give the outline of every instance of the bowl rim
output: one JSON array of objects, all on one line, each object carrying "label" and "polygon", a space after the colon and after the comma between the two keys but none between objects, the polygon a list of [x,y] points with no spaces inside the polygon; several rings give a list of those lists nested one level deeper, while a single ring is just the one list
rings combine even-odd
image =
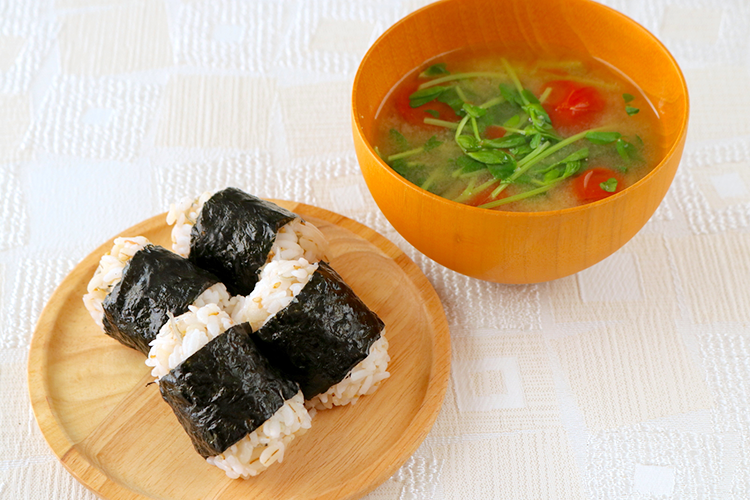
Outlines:
[{"label": "bowl rim", "polygon": [[[679,125],[674,139],[662,156],[660,161],[644,176],[631,185],[619,192],[600,200],[583,204],[578,206],[555,210],[530,212],[486,209],[468,205],[444,198],[413,184],[398,174],[389,166],[382,159],[375,151],[363,131],[357,106],[357,92],[365,64],[378,45],[394,31],[411,18],[433,9],[438,9],[443,4],[462,1],[460,0],[438,0],[412,12],[401,18],[380,35],[367,51],[361,60],[353,81],[351,99],[351,107],[353,124],[360,136],[365,147],[381,169],[408,189],[435,202],[460,211],[467,210],[478,215],[484,214],[490,217],[526,217],[541,218],[553,216],[573,214],[614,203],[638,186],[647,182],[661,170],[674,155],[687,135],[687,130],[690,111],[689,93],[684,75],[674,56],[656,36],[632,18],[610,7],[591,0],[566,0],[566,2],[577,2],[592,5],[609,15],[618,17],[635,29],[641,31],[658,45],[669,60],[671,68],[677,75],[685,112],[679,117]],[[392,89],[409,74],[407,73],[393,85]],[[432,57],[440,57],[440,53]]]}]

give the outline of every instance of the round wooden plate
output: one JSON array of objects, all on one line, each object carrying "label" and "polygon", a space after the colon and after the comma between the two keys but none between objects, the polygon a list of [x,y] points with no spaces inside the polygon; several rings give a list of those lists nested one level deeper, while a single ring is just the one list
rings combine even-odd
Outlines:
[{"label": "round wooden plate", "polygon": [[[363,496],[391,476],[417,448],[430,429],[441,406],[447,384],[450,362],[450,340],[444,312],[434,289],[415,264],[392,243],[365,226],[329,211],[295,202],[276,202],[317,225],[330,241],[332,265],[363,300],[385,321],[390,347],[390,377],[374,395],[360,399],[358,404],[317,413],[311,430],[293,442],[282,463],[249,480],[231,480],[198,455],[167,404],[163,402],[140,353],[123,346],[100,332],[83,306],[82,297],[102,255],[111,248],[111,240],[84,259],[59,286],[42,313],[31,343],[28,373],[30,394],[35,417],[46,439],[65,467],[84,485],[105,499],[191,499],[200,500],[249,498],[259,499],[354,499]],[[170,248],[170,229],[165,223],[165,215],[159,215],[124,231],[123,236],[142,235],[156,243]]]}]

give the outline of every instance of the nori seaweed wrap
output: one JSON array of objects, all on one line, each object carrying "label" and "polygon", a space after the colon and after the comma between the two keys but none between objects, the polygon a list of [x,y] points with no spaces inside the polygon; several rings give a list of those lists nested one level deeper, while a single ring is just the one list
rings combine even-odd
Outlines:
[{"label": "nori seaweed wrap", "polygon": [[357,364],[368,356],[371,345],[379,339],[385,324],[370,310],[334,270],[322,260],[310,280],[288,306],[269,319],[253,336],[258,346],[266,357],[287,377],[298,383],[307,401],[342,380]]},{"label": "nori seaweed wrap", "polygon": [[196,266],[188,260],[162,247],[149,244],[134,254],[123,270],[121,279],[113,288],[103,301],[104,316],[103,323],[105,333],[125,345],[148,355],[150,349],[149,344],[156,336],[163,324],[167,323],[169,313],[177,316],[184,313],[200,294],[219,281],[216,276]]},{"label": "nori seaweed wrap", "polygon": [[172,408],[179,421],[190,437],[197,452],[206,457],[219,455],[267,421],[284,403],[298,392],[297,384],[284,378],[261,354],[250,336],[250,327],[247,323],[233,326],[207,344],[159,380],[159,387],[163,398]]},{"label": "nori seaweed wrap", "polygon": [[297,217],[295,214],[272,203],[246,193],[236,188],[228,188],[213,195],[203,206],[195,224],[191,229],[189,259],[198,266],[217,275],[232,295],[249,295],[258,280],[258,271],[265,263],[279,229]]}]

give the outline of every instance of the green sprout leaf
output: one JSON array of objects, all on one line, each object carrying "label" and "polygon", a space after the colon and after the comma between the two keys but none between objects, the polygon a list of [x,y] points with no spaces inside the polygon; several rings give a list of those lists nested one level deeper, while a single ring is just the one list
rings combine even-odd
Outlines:
[{"label": "green sprout leaf", "polygon": [[622,96],[625,103],[628,103],[634,100],[635,97],[633,95],[626,93],[622,94]]},{"label": "green sprout leaf", "polygon": [[532,183],[532,179],[528,174],[524,174],[516,178],[514,182],[521,184],[528,184]]},{"label": "green sprout leaf", "polygon": [[511,154],[513,154],[516,159],[520,159],[524,157],[533,151],[531,147],[527,144],[525,144],[520,146],[509,150]]},{"label": "green sprout leaf", "polygon": [[528,114],[535,128],[541,131],[547,131],[551,130],[551,121],[547,113],[541,105],[538,103],[531,103],[523,107],[524,111]]},{"label": "green sprout leaf", "polygon": [[554,169],[545,173],[543,179],[543,184],[547,184],[554,181],[558,178],[560,177],[560,172],[558,169]]},{"label": "green sprout leaf", "polygon": [[446,90],[437,97],[437,101],[444,103],[448,105],[457,113],[462,110],[462,107],[464,102],[458,94],[456,86],[446,87]]},{"label": "green sprout leaf", "polygon": [[481,150],[483,151],[468,152],[467,155],[473,159],[482,163],[490,165],[491,164],[503,164],[511,161],[515,162],[512,156],[500,150]]},{"label": "green sprout leaf", "polygon": [[508,102],[512,104],[516,104],[519,106],[524,106],[525,104],[518,92],[508,85],[504,84],[500,84],[499,89],[503,98]]},{"label": "green sprout leaf", "polygon": [[436,86],[438,85],[422,89],[415,92],[409,96],[410,104],[411,108],[416,108],[425,104],[439,97],[448,87]]},{"label": "green sprout leaf", "polygon": [[520,115],[516,114],[506,120],[502,125],[504,127],[508,127],[515,128],[520,122]]},{"label": "green sprout leaf", "polygon": [[435,118],[439,118],[440,115],[438,111],[437,110],[429,109],[423,110]]},{"label": "green sprout leaf", "polygon": [[410,169],[407,163],[406,159],[401,158],[393,161],[390,164],[391,168],[404,178],[410,170]]},{"label": "green sprout leaf", "polygon": [[567,178],[577,173],[581,168],[584,163],[580,160],[576,160],[574,161],[570,161],[564,164],[566,167],[562,177]]},{"label": "green sprout leaf", "polygon": [[614,178],[610,178],[606,181],[599,184],[600,188],[605,191],[610,193],[614,193],[617,187],[618,181]]},{"label": "green sprout leaf", "polygon": [[541,143],[542,137],[541,133],[537,133],[532,136],[530,143],[529,141],[529,146],[533,149],[535,149],[539,147]]},{"label": "green sprout leaf", "polygon": [[466,112],[470,116],[474,118],[478,118],[485,115],[487,112],[487,110],[469,103],[464,103],[462,107]]},{"label": "green sprout leaf", "polygon": [[409,145],[407,140],[397,129],[391,128],[389,132],[389,135],[391,139],[396,145],[400,150],[404,150],[408,149]]},{"label": "green sprout leaf", "polygon": [[626,106],[625,110],[629,116],[632,116],[638,113],[640,110],[637,108],[629,106]]},{"label": "green sprout leaf", "polygon": [[588,132],[585,137],[592,143],[600,145],[604,145],[612,143],[621,138],[621,134],[617,132],[595,132]]},{"label": "green sprout leaf", "polygon": [[511,148],[521,146],[526,144],[526,140],[525,137],[519,134],[513,134],[511,135],[496,139],[487,139],[482,141],[482,146],[486,148],[498,149]]},{"label": "green sprout leaf", "polygon": [[478,140],[475,137],[467,135],[461,135],[456,138],[456,141],[463,150],[468,151],[475,151],[481,148]]},{"label": "green sprout leaf", "polygon": [[615,142],[617,152],[623,160],[628,161],[639,159],[639,155],[635,146],[621,138]]},{"label": "green sprout leaf", "polygon": [[524,89],[521,93],[522,98],[529,104],[538,104],[540,103],[536,96],[530,91],[528,89]]},{"label": "green sprout leaf", "polygon": [[446,69],[446,63],[439,63],[431,66],[418,75],[423,78],[428,78],[443,75],[447,75],[451,73]]},{"label": "green sprout leaf", "polygon": [[461,173],[469,173],[487,168],[485,164],[477,161],[467,156],[463,155],[458,157],[451,160],[456,166],[461,168]]},{"label": "green sprout leaf", "polygon": [[516,164],[515,161],[511,161],[501,164],[491,164],[487,165],[488,171],[492,174],[495,179],[503,180],[507,178],[512,175],[516,168]]},{"label": "green sprout leaf", "polygon": [[563,159],[560,163],[568,163],[583,160],[589,157],[589,148],[581,148],[567,157]]},{"label": "green sprout leaf", "polygon": [[428,140],[423,147],[424,151],[427,152],[438,147],[442,145],[442,141],[437,140],[436,136],[431,136]]}]

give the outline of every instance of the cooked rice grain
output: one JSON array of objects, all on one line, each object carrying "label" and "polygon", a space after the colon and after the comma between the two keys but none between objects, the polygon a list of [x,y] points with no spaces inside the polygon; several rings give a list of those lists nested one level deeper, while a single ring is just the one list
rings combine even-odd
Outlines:
[{"label": "cooked rice grain", "polygon": [[[223,311],[222,304],[218,303],[222,299],[230,299],[223,284],[216,284],[201,295],[194,305],[189,306],[189,311],[177,317],[173,317],[162,327],[154,340],[150,342],[151,348],[145,363],[152,368],[151,374],[158,380],[209,342],[233,325],[230,315]],[[203,303],[207,299],[218,299],[217,302]]]},{"label": "cooked rice grain", "polygon": [[295,260],[275,260],[268,263],[261,272],[258,282],[250,295],[238,298],[231,311],[232,319],[236,324],[249,322],[254,332],[264,325],[271,317],[291,303],[294,298],[303,288],[317,269],[317,264],[312,264],[303,258]]},{"label": "cooked rice grain", "polygon": [[150,243],[144,236],[115,238],[113,248],[101,257],[99,265],[87,287],[87,292],[83,297],[84,305],[98,326],[103,329],[103,301],[114,286],[121,280],[123,270],[129,260],[140,250]]},{"label": "cooked rice grain", "polygon": [[386,338],[384,328],[379,339],[371,345],[368,356],[353,368],[343,380],[330,388],[326,392],[316,396],[306,403],[307,408],[319,410],[329,409],[335,406],[341,406],[349,404],[355,404],[360,397],[374,393],[383,381],[391,376],[387,369],[390,358],[388,352],[388,342]]},{"label": "cooked rice grain", "polygon": [[294,439],[305,432],[311,427],[311,417],[305,408],[302,392],[300,390],[296,395],[285,402],[283,406],[276,411],[272,417],[254,431],[219,455],[207,458],[208,463],[224,470],[227,476],[233,479],[255,476],[262,472],[276,462],[282,463],[287,448]]}]

